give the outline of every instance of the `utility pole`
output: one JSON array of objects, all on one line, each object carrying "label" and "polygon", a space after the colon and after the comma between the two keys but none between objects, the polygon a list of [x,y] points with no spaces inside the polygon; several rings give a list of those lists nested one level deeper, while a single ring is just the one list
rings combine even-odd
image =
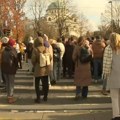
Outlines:
[{"label": "utility pole", "polygon": [[111,4],[111,32],[113,32],[113,7],[112,0],[111,1],[107,2]]}]

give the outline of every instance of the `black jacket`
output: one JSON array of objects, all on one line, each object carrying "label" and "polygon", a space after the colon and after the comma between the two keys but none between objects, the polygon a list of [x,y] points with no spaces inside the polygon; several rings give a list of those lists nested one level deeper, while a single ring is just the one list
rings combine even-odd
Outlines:
[{"label": "black jacket", "polygon": [[1,64],[1,69],[3,73],[8,74],[16,74],[16,73],[18,66],[17,53],[15,49],[16,48],[14,48],[10,46],[6,46],[2,53]]}]

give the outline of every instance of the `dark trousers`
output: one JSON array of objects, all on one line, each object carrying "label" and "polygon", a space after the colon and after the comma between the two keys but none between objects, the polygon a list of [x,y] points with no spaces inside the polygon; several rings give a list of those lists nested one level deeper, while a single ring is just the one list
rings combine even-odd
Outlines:
[{"label": "dark trousers", "polygon": [[36,95],[37,99],[40,99],[41,94],[42,96],[42,91],[40,89],[40,79],[42,83],[43,94],[45,98],[47,98],[49,89],[48,78],[48,76],[42,76],[40,77],[35,77],[35,87]]},{"label": "dark trousers", "polygon": [[102,69],[103,59],[101,58],[96,59],[98,58],[94,58],[93,60],[94,74],[94,79],[96,80],[101,79],[102,73]]},{"label": "dark trousers", "polygon": [[74,62],[73,64],[72,62],[68,64],[66,63],[63,64],[63,78],[64,76],[65,78],[67,73],[70,78],[73,74],[74,70]]},{"label": "dark trousers", "polygon": [[12,97],[14,93],[14,83],[15,75],[13,74],[5,74],[3,73],[4,78],[6,82],[7,95],[8,97]]},{"label": "dark trousers", "polygon": [[22,68],[22,55],[23,54],[19,53],[17,55],[18,60],[18,64],[19,68]]},{"label": "dark trousers", "polygon": [[84,87],[78,86],[76,86],[76,95],[79,95],[81,92],[82,96],[83,97],[87,97],[88,93],[88,86],[82,86]]}]

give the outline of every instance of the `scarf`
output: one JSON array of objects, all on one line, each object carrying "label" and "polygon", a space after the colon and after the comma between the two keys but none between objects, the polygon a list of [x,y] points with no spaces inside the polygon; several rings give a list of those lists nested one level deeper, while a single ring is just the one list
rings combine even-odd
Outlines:
[{"label": "scarf", "polygon": [[110,45],[109,45],[105,48],[103,58],[103,68],[102,75],[103,79],[107,79],[109,76],[111,72],[112,62],[112,49]]}]

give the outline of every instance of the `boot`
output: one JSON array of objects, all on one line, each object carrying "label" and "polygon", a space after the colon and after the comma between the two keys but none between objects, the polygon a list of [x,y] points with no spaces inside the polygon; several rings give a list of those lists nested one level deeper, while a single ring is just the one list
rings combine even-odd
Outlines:
[{"label": "boot", "polygon": [[77,101],[80,99],[80,95],[79,94],[75,96],[74,100]]},{"label": "boot", "polygon": [[8,97],[8,103],[11,104],[16,102],[16,99],[13,97]]}]

